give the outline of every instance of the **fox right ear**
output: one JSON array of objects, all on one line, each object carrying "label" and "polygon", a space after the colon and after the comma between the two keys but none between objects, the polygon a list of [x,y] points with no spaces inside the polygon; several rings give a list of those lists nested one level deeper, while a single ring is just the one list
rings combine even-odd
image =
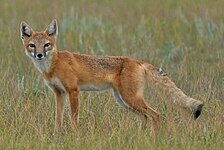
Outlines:
[{"label": "fox right ear", "polygon": [[57,38],[58,34],[58,26],[57,21],[55,18],[49,25],[45,31],[46,32],[48,36],[52,36],[56,38]]},{"label": "fox right ear", "polygon": [[23,40],[32,36],[33,31],[31,27],[26,23],[23,21],[21,23],[20,29],[21,39]]}]

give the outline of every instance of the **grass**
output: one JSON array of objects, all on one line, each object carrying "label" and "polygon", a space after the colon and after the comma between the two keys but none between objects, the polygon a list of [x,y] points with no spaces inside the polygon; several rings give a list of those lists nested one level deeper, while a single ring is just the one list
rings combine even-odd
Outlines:
[{"label": "grass", "polygon": [[[223,68],[224,44],[224,16],[223,12],[224,2],[220,0],[215,1],[205,0],[194,1],[190,0],[161,0],[155,1],[149,0],[129,1],[116,0],[74,1],[70,0],[66,1],[59,0],[54,2],[43,0],[36,1],[20,0],[14,0],[10,1],[2,0],[0,7],[0,96],[0,149],[153,149],[212,149],[216,150],[224,148],[224,131],[223,127],[224,123],[224,72]],[[163,116],[161,131],[158,136],[159,140],[155,142],[151,133],[151,122],[147,123],[149,127],[143,130],[139,129],[140,123],[140,117],[116,105],[110,91],[104,93],[80,92],[80,123],[77,133],[73,133],[70,128],[69,109],[67,105],[64,120],[64,131],[59,135],[53,135],[55,107],[53,95],[45,86],[40,75],[31,62],[25,55],[19,33],[20,22],[24,20],[36,30],[43,30],[55,17],[59,23],[58,49],[66,49],[79,53],[98,55],[123,55],[149,62],[157,66],[165,68],[168,74],[181,89],[190,96],[203,101],[205,105],[202,115],[197,121],[192,120],[190,116],[176,107],[169,105],[169,101],[162,95],[155,93],[152,88],[146,89],[145,95],[149,103]]]}]

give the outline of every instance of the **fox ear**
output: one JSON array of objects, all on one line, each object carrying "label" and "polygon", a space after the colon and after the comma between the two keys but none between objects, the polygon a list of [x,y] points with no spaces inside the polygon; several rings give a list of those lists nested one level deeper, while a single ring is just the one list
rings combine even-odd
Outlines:
[{"label": "fox ear", "polygon": [[45,31],[49,37],[50,36],[57,37],[58,33],[58,29],[57,20],[56,19],[52,21],[49,25]]},{"label": "fox ear", "polygon": [[22,20],[20,27],[21,40],[22,38],[23,40],[32,36],[33,31],[31,27],[26,23],[23,21]]}]

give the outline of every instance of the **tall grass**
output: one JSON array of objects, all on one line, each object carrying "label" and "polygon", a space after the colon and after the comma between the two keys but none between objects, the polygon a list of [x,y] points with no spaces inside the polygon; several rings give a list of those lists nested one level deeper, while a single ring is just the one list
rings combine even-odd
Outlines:
[{"label": "tall grass", "polygon": [[[0,90],[0,149],[7,149],[216,149],[223,149],[224,130],[223,126],[224,116],[224,105],[223,100],[224,94],[224,72],[223,68],[224,44],[224,15],[223,10],[224,4],[222,0],[213,1],[207,0],[184,0],[180,1],[174,0],[142,0],[136,1],[132,0],[124,1],[119,0],[73,1],[51,1],[41,0],[37,1],[19,0],[6,1],[2,0],[0,7]],[[147,100],[162,116],[162,126],[156,142],[154,143],[150,120],[146,129],[140,129],[140,117],[116,105],[110,91],[104,93],[80,92],[80,123],[77,133],[73,133],[70,128],[69,115],[69,106],[66,107],[63,132],[59,135],[53,135],[55,104],[53,95],[45,86],[40,75],[31,62],[25,55],[19,33],[20,22],[24,20],[36,30],[43,30],[55,17],[59,23],[59,31],[58,46],[60,50],[66,49],[78,53],[97,55],[123,55],[146,61],[160,67],[165,68],[168,74],[183,91],[189,95],[204,102],[205,106],[201,117],[196,121],[192,120],[190,116],[176,107],[169,105],[169,101],[162,95],[155,93],[152,87],[148,87],[145,92]]]}]

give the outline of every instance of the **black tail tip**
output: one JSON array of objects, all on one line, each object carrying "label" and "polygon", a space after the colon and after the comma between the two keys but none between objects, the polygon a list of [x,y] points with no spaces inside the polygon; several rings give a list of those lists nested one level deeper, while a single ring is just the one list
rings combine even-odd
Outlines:
[{"label": "black tail tip", "polygon": [[193,111],[194,117],[196,119],[201,115],[203,104],[198,105]]}]

